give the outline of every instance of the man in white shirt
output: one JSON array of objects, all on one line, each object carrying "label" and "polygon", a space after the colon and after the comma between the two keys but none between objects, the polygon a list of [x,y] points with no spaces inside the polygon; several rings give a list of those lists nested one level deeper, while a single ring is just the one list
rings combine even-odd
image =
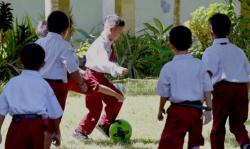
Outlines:
[{"label": "man in white shirt", "polygon": [[48,17],[47,22],[48,34],[43,38],[37,39],[36,43],[40,45],[44,48],[46,54],[45,59],[45,66],[39,71],[42,77],[46,79],[52,88],[63,110],[64,110],[68,91],[67,84],[67,77],[68,72],[71,78],[72,77],[79,86],[82,93],[87,92],[87,87],[85,83],[81,78],[78,60],[75,51],[72,47],[68,41],[64,40],[64,37],[67,33],[69,26],[69,20],[68,16],[64,13],[60,11],[53,11]]},{"label": "man in white shirt", "polygon": [[207,68],[206,68],[210,75],[214,85],[213,98],[213,124],[210,137],[211,141],[211,149],[224,149],[225,131],[225,126],[227,118],[229,117],[229,121],[230,131],[235,135],[236,139],[240,145],[242,149],[250,148],[250,140],[248,136],[248,133],[244,125],[247,119],[248,115],[248,88],[250,69],[249,61],[244,53],[240,48],[235,45],[230,43],[227,37],[230,32],[230,28],[231,22],[228,16],[221,14],[216,14],[210,18],[211,31],[213,38],[213,45],[205,50],[202,59],[205,63]]},{"label": "man in white shirt", "polygon": [[56,98],[55,94],[49,85],[40,75],[38,71],[44,64],[45,53],[41,46],[37,44],[30,44],[25,46],[22,50],[20,54],[20,58],[23,65],[24,65],[24,69],[20,75],[13,78],[8,82],[0,97],[0,131],[2,126],[5,116],[8,113],[13,117],[8,132],[6,139],[5,148],[8,149],[12,149],[16,148],[21,149],[44,149],[44,133],[47,132],[46,126],[45,119],[48,118],[52,119],[52,123],[54,128],[52,138],[56,141],[55,145],[60,145],[61,139],[60,131],[59,126],[59,120],[63,113],[62,109]]},{"label": "man in white shirt", "polygon": [[114,40],[118,38],[122,32],[125,24],[124,20],[120,17],[116,15],[107,16],[104,25],[104,30],[101,34],[93,43],[88,50],[86,54],[86,65],[87,69],[84,78],[88,85],[89,90],[94,91],[86,95],[86,106],[89,110],[87,115],[85,116],[76,129],[73,135],[74,137],[82,139],[88,139],[88,135],[92,132],[96,125],[102,112],[103,102],[106,104],[105,109],[105,113],[102,117],[102,120],[98,127],[107,137],[108,135],[108,130],[111,124],[116,118],[119,112],[123,102],[119,102],[119,100],[113,96],[109,96],[106,94],[98,92],[101,85],[109,88],[123,96],[121,92],[103,75],[106,74],[110,74],[114,77],[125,74],[129,71],[125,68],[120,66],[114,62],[115,53],[114,49],[112,45]]},{"label": "man in white shirt", "polygon": [[[158,115],[158,120],[163,120],[163,114],[165,114],[164,106],[167,100],[171,101],[171,105],[167,111],[167,117],[166,124],[161,136],[160,142],[158,148],[161,149],[168,149],[173,148],[178,149],[183,148],[185,134],[188,132],[189,136],[188,143],[188,149],[199,149],[199,145],[200,146],[204,144],[204,139],[202,135],[202,111],[205,118],[204,124],[207,124],[211,119],[211,92],[213,88],[211,81],[203,63],[198,59],[194,58],[192,55],[188,54],[188,50],[192,44],[192,36],[191,32],[187,27],[181,26],[177,26],[170,30],[169,37],[170,43],[172,50],[175,55],[172,61],[165,64],[161,70],[160,75],[157,86],[157,93],[160,97],[160,103]],[[204,107],[202,106],[204,99],[208,107]],[[205,110],[204,112],[201,110]]]}]

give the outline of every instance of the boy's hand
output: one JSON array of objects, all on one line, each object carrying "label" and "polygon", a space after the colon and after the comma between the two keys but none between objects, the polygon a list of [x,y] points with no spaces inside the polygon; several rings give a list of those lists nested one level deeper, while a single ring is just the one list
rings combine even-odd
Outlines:
[{"label": "boy's hand", "polygon": [[125,99],[125,97],[120,94],[116,93],[119,94],[115,97],[117,98],[119,102],[123,102]]},{"label": "boy's hand", "polygon": [[158,114],[158,120],[161,121],[162,121],[164,117],[163,118],[163,114],[165,114],[165,109],[163,109],[159,111]]},{"label": "boy's hand", "polygon": [[122,68],[121,74],[122,76],[128,74],[128,69],[123,67]]},{"label": "boy's hand", "polygon": [[61,144],[61,134],[59,133],[55,133],[52,138],[52,144],[56,146],[60,146]]},{"label": "boy's hand", "polygon": [[201,119],[203,119],[203,116],[205,120],[203,122],[204,125],[208,124],[211,120],[212,119],[212,115],[211,111],[204,111],[202,116]]}]

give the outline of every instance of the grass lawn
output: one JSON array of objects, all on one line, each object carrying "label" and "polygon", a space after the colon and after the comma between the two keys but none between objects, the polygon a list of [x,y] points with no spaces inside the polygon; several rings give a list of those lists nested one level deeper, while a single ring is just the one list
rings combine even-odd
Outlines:
[{"label": "grass lawn", "polygon": [[[87,111],[84,105],[84,96],[80,95],[70,94],[67,100],[67,104],[61,126],[62,134],[62,145],[59,149],[124,149],[153,149],[157,148],[158,143],[165,121],[157,122],[157,113],[159,101],[159,97],[152,95],[145,95],[135,96],[129,92],[126,97],[127,97],[122,109],[118,117],[119,118],[129,121],[132,126],[133,130],[132,136],[130,144],[113,144],[109,139],[104,137],[96,128],[90,136],[94,140],[87,142],[81,142],[76,140],[72,137],[72,133],[74,129]],[[233,135],[229,132],[227,127],[227,134],[225,144],[225,149],[238,149],[237,144],[234,139]],[[209,134],[211,126],[211,123],[203,127],[204,129],[203,134],[205,138],[205,146],[200,149],[210,149],[209,138]],[[2,130],[4,141],[6,133],[8,124],[9,126],[10,117],[7,117],[7,121],[5,121],[4,126]],[[141,85],[135,84],[131,85],[125,87],[133,87],[136,89],[141,89]],[[148,92],[152,92],[153,88],[151,83],[148,87]],[[250,130],[250,120],[247,123],[247,129]],[[1,145],[0,148],[4,148]],[[187,137],[185,141],[187,142]],[[186,148],[186,142],[185,147]]]}]

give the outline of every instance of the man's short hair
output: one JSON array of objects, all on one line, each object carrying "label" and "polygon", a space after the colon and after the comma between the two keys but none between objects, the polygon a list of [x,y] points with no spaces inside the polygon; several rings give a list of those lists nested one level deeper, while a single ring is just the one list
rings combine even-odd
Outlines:
[{"label": "man's short hair", "polygon": [[48,16],[47,23],[48,31],[50,32],[54,32],[60,34],[64,32],[69,26],[69,19],[68,17],[64,12],[60,11],[54,11]]},{"label": "man's short hair", "polygon": [[125,22],[123,18],[117,15],[109,15],[105,18],[104,23],[104,28],[111,27],[124,27],[125,26]]},{"label": "man's short hair", "polygon": [[219,13],[217,13],[211,17],[210,18],[209,20],[212,30],[217,37],[220,38],[225,38],[230,32],[231,21],[229,17],[227,15]]},{"label": "man's short hair", "polygon": [[20,59],[25,69],[34,70],[39,70],[39,69],[42,65],[44,62],[45,56],[45,52],[43,48],[39,45],[35,43],[31,43],[24,46],[21,50],[20,55]]},{"label": "man's short hair", "polygon": [[173,28],[172,28],[169,34],[169,42],[178,50],[183,51],[188,50],[188,49],[192,43],[192,34],[189,28],[188,28],[184,26],[180,25],[181,26],[177,26]]}]

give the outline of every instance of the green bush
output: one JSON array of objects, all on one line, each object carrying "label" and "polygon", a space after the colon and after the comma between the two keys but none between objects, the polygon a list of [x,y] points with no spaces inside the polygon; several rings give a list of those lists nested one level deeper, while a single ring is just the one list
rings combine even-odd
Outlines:
[{"label": "green bush", "polygon": [[132,36],[127,33],[127,34],[122,35],[118,41],[116,41],[115,46],[117,50],[118,62],[121,65],[128,68],[129,72],[129,77],[134,78],[141,78],[149,76],[158,76],[161,68],[164,64],[172,59],[172,54],[170,49],[168,46],[168,38],[167,33],[172,26],[172,25],[165,27],[157,18],[153,18],[154,25],[148,24],[150,23],[145,23],[145,29],[139,32],[143,33],[138,36]]},{"label": "green bush", "polygon": [[191,53],[195,56],[200,58],[207,47],[211,45],[212,42],[210,34],[209,18],[216,13],[221,13],[225,14],[229,16],[232,22],[232,28],[230,38],[231,41],[240,47],[244,49],[249,49],[250,40],[246,33],[246,30],[241,28],[240,26],[245,23],[246,23],[246,19],[237,16],[234,10],[234,3],[229,0],[225,3],[213,3],[208,6],[208,8],[203,7],[203,6],[197,9],[193,12],[191,14],[191,19],[184,23],[191,29],[194,37],[194,42],[193,46],[190,50]]},{"label": "green bush", "polygon": [[33,42],[38,39],[37,38],[35,31],[31,24],[30,19],[27,15],[26,18],[25,16],[20,24],[18,21],[18,19],[16,19],[14,24],[13,25],[12,29],[8,30],[6,33],[6,41],[3,43],[1,43],[0,56],[0,77],[2,81],[7,80],[14,76],[18,74],[20,69],[21,69],[21,66],[18,59],[19,53],[21,49],[25,44]]}]

